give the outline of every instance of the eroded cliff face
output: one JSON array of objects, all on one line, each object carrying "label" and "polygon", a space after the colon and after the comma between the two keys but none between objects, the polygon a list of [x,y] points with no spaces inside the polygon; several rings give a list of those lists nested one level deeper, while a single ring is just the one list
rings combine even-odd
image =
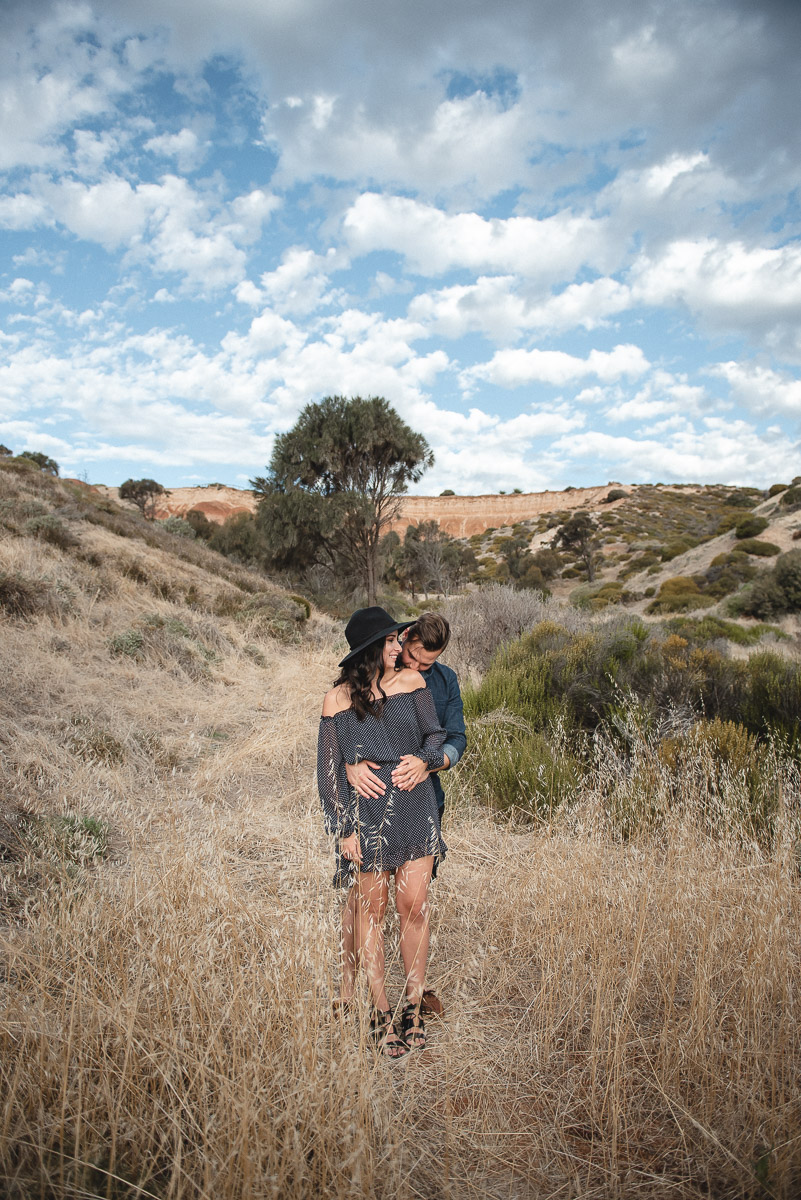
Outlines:
[{"label": "eroded cliff face", "polygon": [[565,491],[522,494],[439,497],[404,497],[399,516],[391,526],[401,534],[409,524],[419,524],[424,521],[436,520],[444,531],[455,537],[467,537],[491,527],[497,528],[536,518],[546,512],[577,509],[583,507],[593,508],[601,503],[610,490],[608,486]]},{"label": "eroded cliff face", "polygon": [[[599,487],[525,494],[466,496],[407,496],[403,498],[399,514],[390,527],[402,534],[408,525],[434,520],[449,534],[456,537],[467,537],[491,527],[498,528],[537,517],[545,512],[599,507],[608,493],[610,485]],[[204,487],[172,488],[167,496],[159,497],[155,511],[156,519],[164,519],[173,515],[183,517],[191,510],[202,511],[209,520],[220,524],[239,513],[256,511],[257,498],[252,491],[219,485],[211,485]],[[114,498],[118,498],[116,488],[97,488]]]}]

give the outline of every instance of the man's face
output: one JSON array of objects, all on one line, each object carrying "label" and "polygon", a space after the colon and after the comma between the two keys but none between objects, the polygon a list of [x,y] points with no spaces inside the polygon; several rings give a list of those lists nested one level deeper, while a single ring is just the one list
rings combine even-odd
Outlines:
[{"label": "man's face", "polygon": [[406,638],[403,642],[400,661],[405,668],[417,671],[424,671],[431,667],[442,651],[427,651],[418,639]]}]

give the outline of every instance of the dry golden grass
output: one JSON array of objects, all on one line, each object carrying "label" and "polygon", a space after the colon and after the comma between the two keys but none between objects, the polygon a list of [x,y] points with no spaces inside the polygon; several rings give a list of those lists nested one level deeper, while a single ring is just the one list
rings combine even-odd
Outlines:
[{"label": "dry golden grass", "polygon": [[[433,947],[429,977],[447,1004],[446,1021],[429,1023],[429,1047],[396,1065],[374,1057],[366,1035],[366,997],[357,1019],[333,1019],[338,909],[313,776],[319,702],[339,658],[336,628],[317,616],[301,646],[281,646],[236,621],[157,597],[150,584],[121,573],[118,560],[133,554],[172,579],[168,554],[82,527],[99,565],[21,537],[0,541],[0,567],[45,583],[64,603],[27,622],[0,618],[0,772],[6,813],[78,814],[109,822],[112,853],[94,865],[22,856],[0,864],[9,910],[0,934],[0,1177],[8,1197],[255,1197],[795,1197],[801,1189],[799,892],[790,794],[783,832],[770,853],[701,831],[689,809],[658,835],[620,843],[591,792],[563,823],[534,831],[495,824],[451,779],[447,860],[433,889]],[[151,629],[142,655],[112,654],[109,640],[131,627]],[[182,583],[212,592],[219,582],[182,563]],[[390,965],[391,998],[399,998],[402,982],[397,956]],[[143,620],[181,621],[190,637]]]}]

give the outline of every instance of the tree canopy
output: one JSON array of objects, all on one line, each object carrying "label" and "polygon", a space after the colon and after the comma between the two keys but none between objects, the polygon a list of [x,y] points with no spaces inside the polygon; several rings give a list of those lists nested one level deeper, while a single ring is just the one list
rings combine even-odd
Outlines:
[{"label": "tree canopy", "polygon": [[378,545],[382,534],[399,511],[401,497],[433,462],[433,455],[424,437],[411,429],[383,397],[349,398],[336,395],[305,406],[292,430],[277,437],[267,474],[250,481],[260,499],[256,517],[264,539],[268,560],[275,566],[300,570],[319,563],[364,584],[368,604],[375,604],[378,578]]},{"label": "tree canopy", "polygon": [[56,461],[42,452],[41,451],[22,451],[20,456],[28,459],[36,464],[42,472],[55,476],[59,476],[59,466]]},{"label": "tree canopy", "polygon": [[155,511],[156,497],[168,494],[167,489],[153,479],[144,478],[138,480],[128,479],[119,488],[119,498],[130,500],[138,507],[145,518],[153,517]]}]

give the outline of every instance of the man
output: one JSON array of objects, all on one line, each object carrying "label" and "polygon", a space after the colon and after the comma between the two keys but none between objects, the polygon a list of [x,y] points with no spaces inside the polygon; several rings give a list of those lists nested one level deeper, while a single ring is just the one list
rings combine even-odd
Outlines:
[{"label": "man", "polygon": [[[443,770],[451,769],[465,752],[466,740],[462,699],[456,674],[452,669],[437,661],[450,640],[450,628],[446,619],[438,613],[424,613],[408,628],[396,666],[418,671],[422,674],[431,693],[439,722],[446,731]],[[392,775],[393,783],[402,790],[410,790],[430,773],[442,819],[445,803],[445,794],[437,772],[430,772],[424,761],[410,754],[402,759]],[[377,763],[367,760],[345,766],[349,784],[363,797],[377,797],[385,794],[385,784],[374,772]],[[351,996],[355,980],[355,962],[353,944],[352,906],[348,902],[343,913],[342,940],[343,972],[343,995]],[[423,992],[422,1014],[443,1015],[442,1003],[430,989]],[[437,866],[435,861],[432,879],[436,876]]]}]

